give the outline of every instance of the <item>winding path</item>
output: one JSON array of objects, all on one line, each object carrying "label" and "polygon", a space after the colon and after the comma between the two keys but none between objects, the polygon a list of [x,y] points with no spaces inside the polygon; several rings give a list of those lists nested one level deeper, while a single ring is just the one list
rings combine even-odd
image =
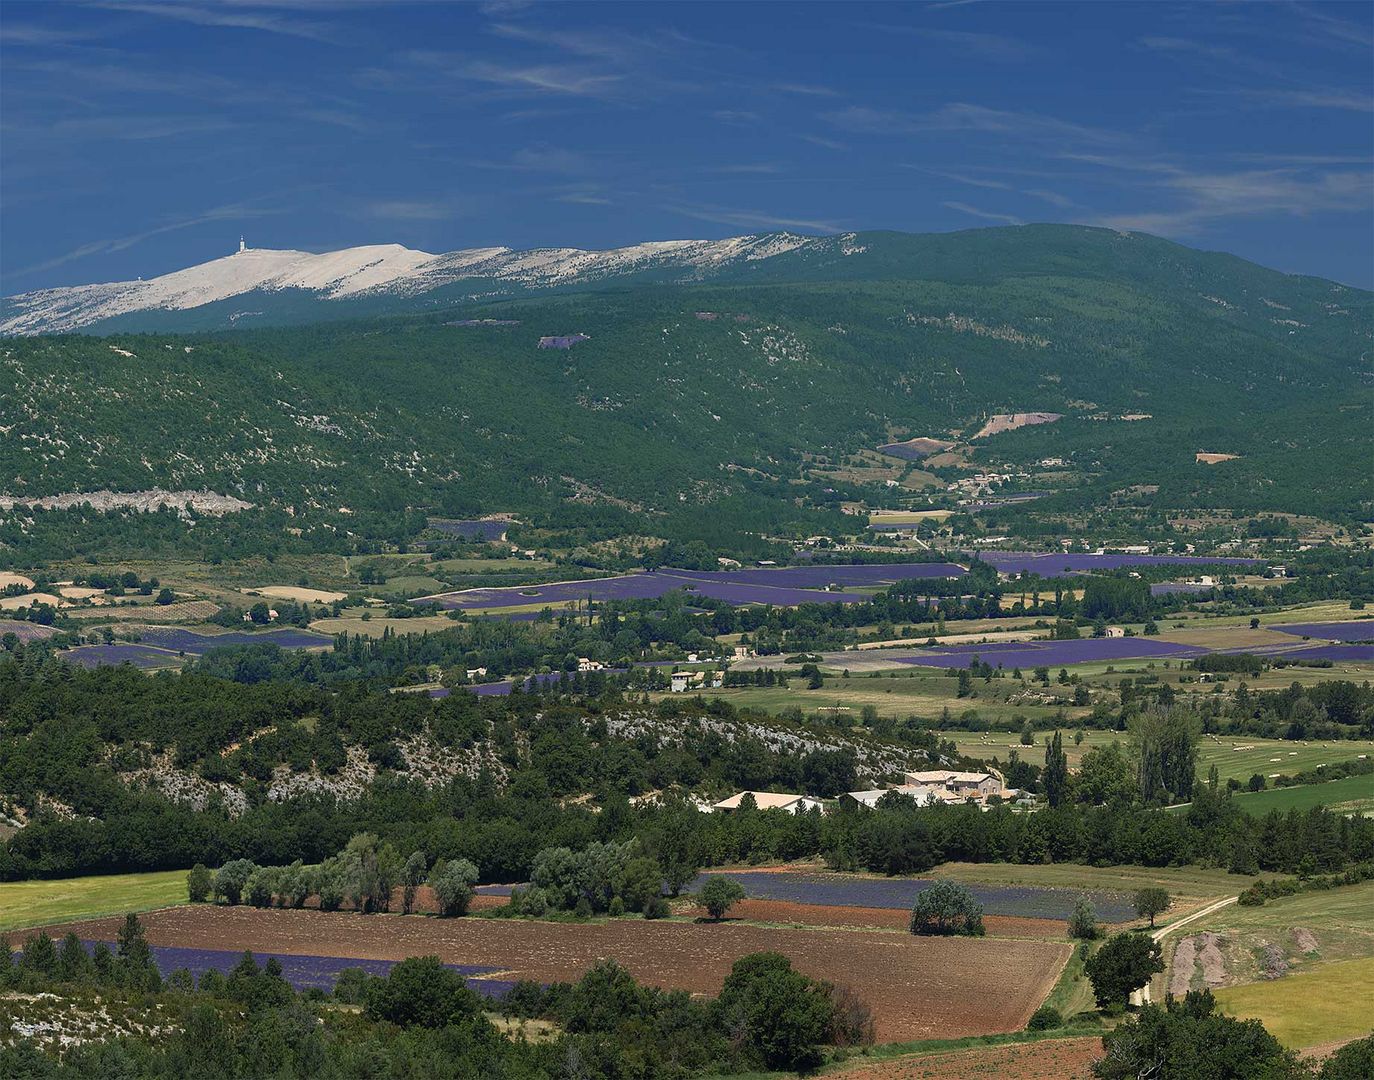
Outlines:
[{"label": "winding path", "polygon": [[[1231,896],[1209,904],[1186,916],[1153,931],[1151,936],[1154,941],[1161,942],[1165,936],[1182,927],[1214,913],[1225,907],[1238,901],[1239,896]],[[1150,983],[1147,983],[1144,987],[1131,994],[1131,1005],[1139,1005],[1148,1004],[1152,1000]]]}]

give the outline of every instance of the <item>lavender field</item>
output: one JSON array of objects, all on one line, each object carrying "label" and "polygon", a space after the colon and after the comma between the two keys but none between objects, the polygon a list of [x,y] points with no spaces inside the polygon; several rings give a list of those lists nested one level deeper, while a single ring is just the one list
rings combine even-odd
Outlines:
[{"label": "lavender field", "polygon": [[[910,909],[917,895],[934,884],[934,880],[905,878],[869,878],[822,872],[727,871],[698,876],[687,888],[687,892],[697,890],[706,876],[725,876],[740,882],[748,897],[818,905]],[[1108,922],[1124,922],[1135,916],[1131,899],[1123,894],[1035,887],[970,884],[966,886],[989,915],[1053,919],[1067,919],[1078,896],[1087,895],[1096,908],[1098,918]]]},{"label": "lavender field", "polygon": [[175,627],[146,627],[138,631],[143,643],[165,649],[196,655],[200,655],[211,649],[229,646],[257,644],[274,644],[284,648],[314,648],[332,646],[332,637],[305,630],[286,628],[257,631],[235,631],[217,634],[202,633]]},{"label": "lavender field", "polygon": [[921,666],[952,668],[969,666],[975,656],[985,663],[1008,668],[1056,667],[1088,662],[1123,659],[1190,658],[1204,655],[1211,650],[1140,637],[1128,638],[1093,638],[1077,640],[991,643],[942,648],[890,657],[896,662]]},{"label": "lavender field", "polygon": [[[261,952],[252,954],[259,967],[274,959],[281,964],[283,977],[297,992],[312,989],[331,991],[343,971],[350,968],[360,969],[372,976],[386,976],[394,965],[395,961]],[[164,978],[178,970],[187,970],[198,979],[207,972],[213,970],[227,976],[242,959],[242,951],[151,945],[150,949],[156,966]],[[501,969],[476,965],[444,964],[446,968],[466,977],[471,988],[487,997],[500,997],[515,984],[508,980],[485,980],[481,977]],[[83,943],[89,952],[96,942],[87,941]]]},{"label": "lavender field", "polygon": [[251,632],[233,632],[221,634],[203,634],[176,627],[150,627],[140,629],[141,642],[79,646],[56,653],[60,658],[87,668],[127,663],[146,670],[176,666],[188,657],[199,657],[211,649],[236,645],[270,643],[283,648],[318,648],[332,645],[333,639],[327,636],[293,628]]},{"label": "lavender field", "polygon": [[14,619],[0,618],[0,637],[9,634],[14,634],[20,642],[26,642],[42,640],[53,636],[60,631],[53,627]]},{"label": "lavender field", "polygon": [[1283,654],[1286,658],[1296,660],[1329,660],[1335,662],[1374,662],[1374,644],[1333,644],[1298,650]]},{"label": "lavender field", "polygon": [[428,528],[453,536],[469,539],[478,539],[486,541],[495,541],[503,539],[511,523],[506,521],[480,520],[430,520],[427,524]]},{"label": "lavender field", "polygon": [[1268,629],[1299,636],[1346,642],[1374,641],[1374,619],[1336,622],[1325,622],[1270,625]]},{"label": "lavender field", "polygon": [[1095,570],[1110,570],[1134,566],[1175,565],[1189,567],[1199,567],[1213,565],[1240,566],[1263,566],[1263,560],[1256,559],[1162,555],[1094,554],[1070,554],[992,551],[980,553],[978,557],[1004,574],[1036,573],[1044,578]]},{"label": "lavender field", "polygon": [[415,603],[432,603],[445,609],[484,609],[542,604],[557,605],[582,600],[606,601],[611,600],[656,599],[675,589],[686,589],[702,596],[738,604],[770,604],[789,606],[810,602],[854,603],[868,598],[863,593],[827,590],[828,586],[878,587],[913,578],[959,577],[966,571],[952,563],[905,563],[744,569],[724,571],[699,571],[667,569],[595,579],[526,586],[478,588],[419,598]]},{"label": "lavender field", "polygon": [[80,646],[55,653],[59,658],[82,667],[90,669],[102,666],[117,666],[125,663],[147,670],[166,667],[176,667],[182,659],[173,653],[136,644],[107,644],[101,645]]},{"label": "lavender field", "polygon": [[[580,601],[655,599],[675,589],[685,589],[704,597],[739,604],[770,604],[790,607],[804,603],[855,603],[867,599],[867,594],[845,589],[879,589],[907,579],[959,578],[967,572],[962,565],[946,562],[878,564],[808,565],[772,568],[758,567],[716,571],[697,571],[672,568],[579,581],[556,582],[540,585],[479,588],[430,595],[412,601],[447,609],[480,610],[535,605],[557,606]],[[1138,565],[1251,565],[1260,560],[1131,555],[1043,554],[1016,552],[986,552],[978,556],[1004,574],[1031,572],[1050,577]]]}]

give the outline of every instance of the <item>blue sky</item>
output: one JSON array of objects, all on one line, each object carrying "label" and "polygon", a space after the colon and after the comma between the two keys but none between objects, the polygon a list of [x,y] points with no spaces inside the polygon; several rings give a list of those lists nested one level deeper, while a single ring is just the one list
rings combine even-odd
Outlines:
[{"label": "blue sky", "polygon": [[1140,229],[1279,268],[1374,287],[1374,4],[1061,4],[972,2],[891,3],[383,4],[337,0],[6,0],[0,14],[0,287],[5,294],[52,285],[150,276],[228,253],[243,231],[252,246],[318,250],[389,241],[434,252],[486,245],[608,247],[654,239],[712,237],[785,229],[812,233],[882,228],[921,232],[1023,222],[1068,221]]}]

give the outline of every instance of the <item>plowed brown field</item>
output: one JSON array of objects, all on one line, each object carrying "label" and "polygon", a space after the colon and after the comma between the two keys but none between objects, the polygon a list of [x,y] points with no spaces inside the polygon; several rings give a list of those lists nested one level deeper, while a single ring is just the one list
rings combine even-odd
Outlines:
[{"label": "plowed brown field", "polygon": [[1089,1067],[1094,1060],[1102,1055],[1102,1042],[1096,1037],[1059,1039],[997,1047],[982,1047],[957,1051],[921,1054],[861,1065],[838,1074],[844,1080],[971,1080],[975,1078],[995,1078],[999,1080],[1086,1080],[1090,1075]]},{"label": "plowed brown field", "polygon": [[[1066,943],[999,939],[920,938],[897,933],[632,920],[579,924],[515,920],[429,918],[197,905],[152,912],[142,917],[151,944],[394,960],[431,953],[448,962],[486,965],[542,982],[574,979],[600,958],[615,958],[644,983],[708,994],[716,994],[735,959],[764,949],[782,952],[805,974],[853,986],[873,1009],[880,1042],[950,1037],[1020,1030],[1051,988],[1070,952]],[[122,919],[105,919],[67,926],[83,937],[113,939]]]}]

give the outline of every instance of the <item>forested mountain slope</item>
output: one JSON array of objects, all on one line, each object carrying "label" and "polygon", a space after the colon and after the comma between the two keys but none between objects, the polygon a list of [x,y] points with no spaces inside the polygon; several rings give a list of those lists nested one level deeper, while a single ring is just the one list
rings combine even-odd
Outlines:
[{"label": "forested mountain slope", "polygon": [[[0,344],[1,493],[27,498],[73,491],[207,488],[310,516],[420,505],[455,515],[500,510],[601,516],[660,532],[693,520],[703,536],[716,527],[785,528],[838,496],[802,479],[811,454],[837,458],[904,435],[970,436],[987,413],[1041,410],[1066,414],[1064,420],[979,441],[973,460],[980,465],[1066,455],[1075,477],[1046,507],[1090,506],[1128,485],[1158,485],[1163,504],[1320,512],[1350,520],[1369,513],[1366,442],[1371,423],[1368,354],[1374,310],[1369,294],[1325,281],[1292,277],[1137,234],[1050,225],[924,237],[861,233],[851,256],[800,249],[734,268],[735,283],[646,285],[463,305],[438,312],[192,336],[20,337]],[[1240,455],[1220,467],[1195,466],[1200,449]],[[587,335],[569,348],[539,348],[540,337]]]}]

